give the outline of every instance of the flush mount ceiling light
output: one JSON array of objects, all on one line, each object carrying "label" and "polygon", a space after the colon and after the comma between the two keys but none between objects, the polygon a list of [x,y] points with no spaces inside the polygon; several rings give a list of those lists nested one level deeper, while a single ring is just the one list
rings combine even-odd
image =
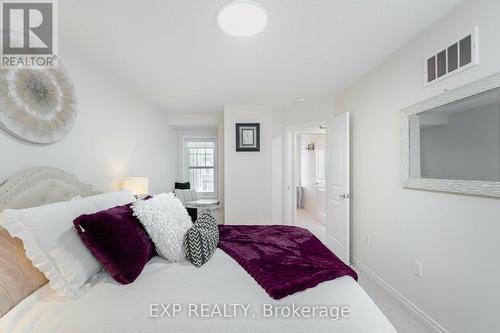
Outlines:
[{"label": "flush mount ceiling light", "polygon": [[255,2],[246,0],[235,0],[237,1],[232,1],[224,5],[219,11],[217,19],[219,27],[225,32],[230,35],[238,37],[246,37],[255,35],[261,32],[267,26],[267,15],[265,10],[262,6]]}]

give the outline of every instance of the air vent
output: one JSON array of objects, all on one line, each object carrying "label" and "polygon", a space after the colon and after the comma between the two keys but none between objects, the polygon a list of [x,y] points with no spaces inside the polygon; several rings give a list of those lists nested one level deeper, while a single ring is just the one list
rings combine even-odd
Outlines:
[{"label": "air vent", "polygon": [[460,72],[477,64],[478,62],[478,47],[477,43],[478,39],[477,34],[477,28],[475,28],[473,32],[460,39],[456,42],[427,58],[424,65],[424,81],[426,86],[434,83]]}]

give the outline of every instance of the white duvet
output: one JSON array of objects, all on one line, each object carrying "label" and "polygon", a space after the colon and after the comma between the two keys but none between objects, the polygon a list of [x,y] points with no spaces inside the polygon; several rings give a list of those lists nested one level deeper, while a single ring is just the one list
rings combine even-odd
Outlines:
[{"label": "white duvet", "polygon": [[[253,333],[306,332],[310,333],[319,332],[391,333],[396,331],[390,323],[360,286],[350,276],[323,283],[313,288],[287,297],[279,301],[274,300],[230,257],[218,249],[212,259],[200,268],[181,263],[169,263],[158,257],[153,258],[133,284],[121,286],[104,272],[99,273],[94,280],[94,286],[81,298],[74,300],[62,300],[46,285],[20,303],[0,320],[0,332],[5,333],[105,333],[172,332],[207,333],[244,332]],[[334,320],[317,315],[313,318],[282,317],[288,312],[279,313],[281,317],[264,317],[264,306],[268,316],[270,307],[274,313],[278,306],[291,308],[295,306],[310,307],[349,308],[350,312],[347,318]],[[214,317],[201,319],[202,314]],[[247,307],[246,314],[242,307]],[[173,315],[174,307],[177,312]]]}]

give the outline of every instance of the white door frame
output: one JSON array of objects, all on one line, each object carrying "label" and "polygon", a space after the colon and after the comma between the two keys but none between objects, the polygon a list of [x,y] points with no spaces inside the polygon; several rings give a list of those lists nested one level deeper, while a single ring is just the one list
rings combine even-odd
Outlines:
[{"label": "white door frame", "polygon": [[296,143],[296,134],[299,133],[301,128],[325,125],[326,121],[320,121],[290,126],[285,127],[284,144],[285,179],[283,183],[284,184],[283,188],[285,195],[284,205],[283,210],[284,222],[291,225],[295,225],[295,215],[296,211],[295,207],[297,198],[296,194],[295,185],[297,173],[299,169],[298,159],[296,159],[298,146]]}]

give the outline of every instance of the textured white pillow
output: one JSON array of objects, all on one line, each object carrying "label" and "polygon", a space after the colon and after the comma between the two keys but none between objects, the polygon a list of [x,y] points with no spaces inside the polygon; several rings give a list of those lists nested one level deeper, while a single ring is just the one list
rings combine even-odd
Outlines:
[{"label": "textured white pillow", "polygon": [[192,225],[192,222],[185,208],[180,201],[172,193],[166,194],[165,193],[148,200],[140,200],[135,202],[132,207],[135,215],[144,227],[155,245],[158,254],[169,261],[173,262],[177,262],[185,260],[183,245],[184,236]]},{"label": "textured white pillow", "polygon": [[48,279],[50,287],[56,291],[59,295],[74,298],[78,297],[84,293],[89,286],[86,282],[101,269],[100,265],[82,242],[74,229],[73,220],[83,214],[90,214],[116,206],[126,204],[136,200],[129,191],[121,191],[102,194],[90,197],[55,203],[33,208],[15,210],[6,208],[0,215],[0,225],[6,229],[11,236],[21,239],[26,250],[26,255],[32,262]]}]

